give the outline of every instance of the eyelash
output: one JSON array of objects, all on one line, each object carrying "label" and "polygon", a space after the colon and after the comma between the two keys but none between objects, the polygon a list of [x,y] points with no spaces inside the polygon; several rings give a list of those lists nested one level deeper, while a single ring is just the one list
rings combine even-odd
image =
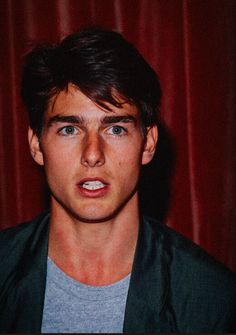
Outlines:
[{"label": "eyelash", "polygon": [[127,131],[124,127],[117,125],[115,125],[113,126],[108,129],[108,134],[110,130],[119,129],[122,133],[117,134],[113,133],[110,135],[118,136],[122,136],[126,134],[127,132]]},{"label": "eyelash", "polygon": [[[58,130],[58,133],[63,136],[70,136],[77,135],[79,131],[78,130],[77,128],[72,125],[68,125],[63,127]],[[107,131],[107,132],[109,135],[118,136],[120,137],[126,134],[127,132],[127,131],[124,127],[117,125],[113,125],[115,126],[111,126]],[[119,130],[120,132],[121,133],[116,133],[112,132],[114,130]],[[68,131],[70,128],[70,131],[69,133],[65,132]],[[73,129],[73,132],[70,132],[72,131]],[[110,133],[111,130],[112,133]]]},{"label": "eyelash", "polygon": [[[69,126],[65,126],[59,129],[58,132],[60,134],[64,136],[70,136],[75,135],[76,130],[78,134],[78,129],[75,129],[77,128],[71,125],[67,125]],[[74,130],[73,131],[73,133],[64,133],[62,132],[68,130],[68,129]]]}]

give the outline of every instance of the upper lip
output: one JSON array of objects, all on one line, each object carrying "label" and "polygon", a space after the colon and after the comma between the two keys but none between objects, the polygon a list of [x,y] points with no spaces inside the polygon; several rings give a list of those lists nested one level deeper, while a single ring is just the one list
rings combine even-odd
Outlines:
[{"label": "upper lip", "polygon": [[81,179],[78,183],[78,185],[83,185],[83,183],[90,181],[98,181],[104,184],[105,185],[106,185],[110,184],[103,179],[99,177],[89,177]]}]

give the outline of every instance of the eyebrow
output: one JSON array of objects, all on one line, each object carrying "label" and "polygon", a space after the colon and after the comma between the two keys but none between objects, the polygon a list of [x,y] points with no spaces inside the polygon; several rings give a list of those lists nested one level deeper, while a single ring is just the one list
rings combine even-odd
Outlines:
[{"label": "eyebrow", "polygon": [[66,116],[60,115],[55,115],[49,119],[47,123],[47,127],[49,127],[56,123],[66,123],[81,124],[83,123],[83,119],[81,117],[73,115]]},{"label": "eyebrow", "polygon": [[105,116],[102,120],[102,124],[109,124],[122,122],[127,123],[134,122],[132,123],[137,123],[137,119],[133,116],[131,115],[126,115],[118,116],[120,115],[116,116],[112,115],[113,116]]},{"label": "eyebrow", "polygon": [[[83,124],[84,122],[83,118],[79,117],[80,116],[70,115],[66,116],[60,115],[55,115],[49,119],[47,123],[47,127],[49,127],[56,123],[66,123],[79,124]],[[130,123],[131,122],[136,124],[137,123],[137,119],[134,116],[130,115],[120,115],[122,116],[117,115],[117,116],[112,115],[110,116],[106,116],[102,119],[101,123],[104,124],[109,124],[122,122],[126,123]]]}]

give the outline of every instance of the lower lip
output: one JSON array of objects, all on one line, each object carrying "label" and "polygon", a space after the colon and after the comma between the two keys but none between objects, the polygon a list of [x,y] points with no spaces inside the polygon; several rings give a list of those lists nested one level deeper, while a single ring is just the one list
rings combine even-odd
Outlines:
[{"label": "lower lip", "polygon": [[99,189],[93,190],[89,190],[85,188],[84,189],[81,185],[77,185],[79,192],[82,196],[90,198],[97,198],[102,197],[108,192],[109,186],[110,185],[107,185]]}]

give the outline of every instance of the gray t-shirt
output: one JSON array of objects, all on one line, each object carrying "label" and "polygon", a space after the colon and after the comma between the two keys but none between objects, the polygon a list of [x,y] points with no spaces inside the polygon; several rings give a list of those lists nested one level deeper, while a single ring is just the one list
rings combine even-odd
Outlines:
[{"label": "gray t-shirt", "polygon": [[41,329],[42,333],[123,333],[123,328],[124,316],[130,277],[130,275],[119,281],[113,284],[105,286],[92,286],[81,283],[68,276],[58,268],[52,260],[48,259],[47,279],[46,284],[45,300],[43,314],[42,327]]}]

